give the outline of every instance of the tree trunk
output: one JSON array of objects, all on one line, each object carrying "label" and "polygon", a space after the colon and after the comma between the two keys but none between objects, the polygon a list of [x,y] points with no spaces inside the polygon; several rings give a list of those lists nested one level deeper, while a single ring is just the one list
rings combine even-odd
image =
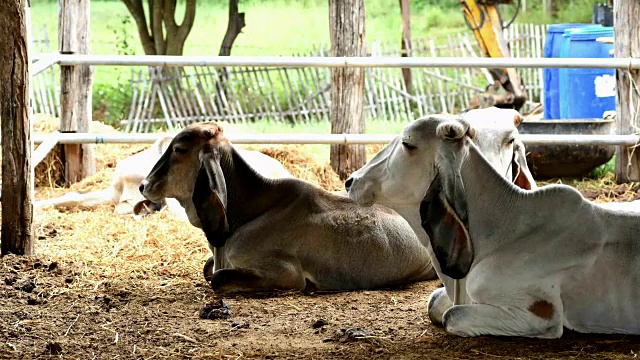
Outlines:
[{"label": "tree trunk", "polygon": [[[402,57],[408,57],[411,49],[411,38],[410,15],[410,0],[399,0],[402,20],[403,24],[402,31],[401,47],[402,51]],[[403,68],[402,72],[406,90],[410,94],[412,94],[412,79],[411,68]]]},{"label": "tree trunk", "polygon": [[33,176],[31,167],[30,100],[28,41],[27,37],[28,15],[26,11],[27,0],[6,0],[0,8],[0,78],[0,115],[2,123],[2,198],[1,255],[12,253],[20,255],[32,255],[34,242],[32,221],[33,217],[33,186]]},{"label": "tree trunk", "polygon": [[546,9],[545,9],[547,16],[551,17],[555,17],[556,15],[556,5],[554,0],[546,0]]},{"label": "tree trunk", "polygon": [[[60,132],[83,133],[90,132],[90,127],[92,120],[92,97],[93,71],[92,67],[85,65],[61,66],[61,119]],[[68,54],[90,54],[90,2],[86,0],[59,0],[60,13],[59,18],[59,44],[61,53]],[[65,183],[69,185],[79,181],[86,177],[94,175],[96,170],[95,164],[94,145],[66,144],[63,148],[63,156],[65,168]]]},{"label": "tree trunk", "polygon": [[[331,132],[335,134],[348,133],[365,133],[365,122],[363,109],[365,70],[361,68],[333,68],[332,73],[331,100]],[[365,56],[365,0],[329,0],[330,24],[330,32],[332,56]],[[366,152],[365,145],[332,145],[330,159],[332,167],[343,180],[366,163]]]},{"label": "tree trunk", "polygon": [[[640,17],[640,1],[614,1],[614,20],[615,58],[622,58],[631,57],[640,59],[640,26],[637,21]],[[616,69],[617,84],[616,116],[618,134],[634,134],[640,126],[640,121],[638,111],[640,94],[635,84],[640,84],[640,70]],[[618,147],[616,158],[616,178],[618,183],[633,181],[640,181],[640,149],[635,148]]]},{"label": "tree trunk", "polygon": [[176,0],[147,0],[149,17],[148,22],[144,9],[143,0],[123,0],[136,23],[140,39],[146,55],[171,55],[178,56],[183,55],[184,44],[194,24],[196,7],[196,0],[187,0],[185,15],[181,25],[178,26],[175,19],[176,5]]},{"label": "tree trunk", "polygon": [[245,13],[238,13],[238,0],[229,0],[229,9],[228,26],[219,52],[219,56],[229,56],[231,52],[231,49],[235,40],[245,26]]}]

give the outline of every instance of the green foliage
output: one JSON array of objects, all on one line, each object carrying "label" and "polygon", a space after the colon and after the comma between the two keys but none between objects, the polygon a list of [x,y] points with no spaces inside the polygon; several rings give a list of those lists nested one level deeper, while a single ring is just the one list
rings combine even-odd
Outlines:
[{"label": "green foliage", "polygon": [[107,24],[106,28],[112,33],[117,51],[117,55],[135,55],[136,53],[134,42],[136,40],[135,35],[131,33],[132,18],[127,15],[118,15],[119,22],[114,24],[112,23]]},{"label": "green foliage", "polygon": [[588,178],[598,180],[604,178],[607,174],[611,173],[615,173],[615,161],[616,159],[615,154],[608,162],[593,169],[587,176]]}]

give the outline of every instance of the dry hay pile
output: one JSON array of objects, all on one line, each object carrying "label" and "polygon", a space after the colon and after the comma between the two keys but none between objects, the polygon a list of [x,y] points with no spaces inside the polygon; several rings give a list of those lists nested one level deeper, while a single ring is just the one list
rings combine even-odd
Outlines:
[{"label": "dry hay pile", "polygon": [[302,179],[329,190],[339,190],[343,188],[343,183],[335,172],[328,163],[322,164],[317,161],[313,154],[308,151],[304,145],[288,145],[266,146],[258,146],[253,145],[242,147],[248,150],[255,150],[274,158],[283,164],[288,171],[295,177]]},{"label": "dry hay pile", "polygon": [[[56,146],[35,168],[34,178],[36,187],[60,187],[64,185],[64,178],[60,147]],[[101,174],[101,170],[107,168],[113,168],[117,160],[131,155],[142,150],[149,146],[144,144],[106,144],[93,147],[95,148],[97,176],[108,179],[111,175]],[[45,114],[35,114],[33,123],[34,133],[39,134],[50,134],[55,131],[59,130],[59,119]],[[91,132],[100,133],[116,133],[117,131],[112,127],[97,121],[93,121],[91,127]]]},{"label": "dry hay pile", "polygon": [[572,186],[582,193],[584,197],[598,203],[609,202],[621,202],[632,201],[640,199],[640,183],[636,182],[625,184],[617,184],[613,173],[608,173],[600,179],[583,179],[579,181],[575,179],[555,179],[542,182],[538,182],[538,186],[555,183],[560,183]]}]

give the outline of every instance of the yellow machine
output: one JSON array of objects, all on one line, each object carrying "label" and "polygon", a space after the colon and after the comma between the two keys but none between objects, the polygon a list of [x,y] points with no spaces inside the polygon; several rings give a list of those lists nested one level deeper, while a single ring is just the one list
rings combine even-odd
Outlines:
[{"label": "yellow machine", "polygon": [[[513,19],[504,27],[503,23],[502,14],[499,7],[500,4],[512,4],[513,0],[459,0],[467,24],[473,32],[485,57],[511,57],[509,46],[504,37],[503,30],[513,22],[518,12],[517,8]],[[476,95],[469,105],[469,109],[493,106],[504,108],[513,108],[519,111],[527,99],[526,93],[515,68],[508,69],[488,69],[495,82],[489,85],[484,93]],[[521,3],[517,0],[518,9]]]}]

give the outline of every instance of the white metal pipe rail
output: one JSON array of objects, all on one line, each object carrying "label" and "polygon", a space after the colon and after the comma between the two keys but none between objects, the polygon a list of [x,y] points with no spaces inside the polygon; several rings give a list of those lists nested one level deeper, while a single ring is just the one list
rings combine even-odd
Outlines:
[{"label": "white metal pipe rail", "polygon": [[76,65],[150,66],[254,66],[277,67],[318,67],[341,68],[398,68],[429,67],[452,68],[599,68],[640,69],[640,59],[634,58],[467,58],[445,57],[304,57],[282,56],[159,56],[137,55],[78,55],[60,54],[55,56],[61,66]]},{"label": "white metal pipe rail", "polygon": [[[640,69],[640,59],[630,58],[466,58],[444,57],[303,57],[281,56],[162,56],[38,54],[37,70],[42,71],[56,63],[62,66],[73,65],[157,66],[251,66],[284,67],[375,68],[439,67],[444,68],[599,68]],[[231,141],[238,144],[384,144],[390,142],[395,135],[345,134],[236,134],[228,136]],[[522,141],[527,145],[612,145],[633,146],[640,142],[638,135],[544,135],[521,134]],[[152,143],[163,134],[115,134],[67,133],[46,135],[34,134],[34,144],[40,144],[54,136],[62,144],[111,143]]]},{"label": "white metal pipe rail", "polygon": [[[228,134],[227,138],[233,143],[238,144],[387,144],[397,135],[387,134],[251,134]],[[613,145],[632,146],[640,143],[640,137],[636,135],[558,135],[536,134],[520,134],[520,138],[527,146],[536,145]],[[54,138],[61,144],[97,144],[152,143],[162,136],[167,135],[162,133],[140,134],[107,134],[85,133],[58,133],[54,134],[33,134],[33,140],[36,145]]]}]

